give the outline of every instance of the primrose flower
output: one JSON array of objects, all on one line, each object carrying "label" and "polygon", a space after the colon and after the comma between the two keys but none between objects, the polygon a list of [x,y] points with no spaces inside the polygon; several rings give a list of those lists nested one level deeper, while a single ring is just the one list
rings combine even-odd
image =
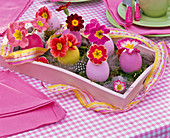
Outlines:
[{"label": "primrose flower", "polygon": [[116,80],[115,82],[114,80],[114,90],[118,92],[123,92],[121,91],[125,90],[126,86],[125,87],[125,82],[121,82],[120,80]]},{"label": "primrose flower", "polygon": [[78,40],[77,39],[75,35],[71,34],[66,34],[65,37],[66,35],[67,44],[69,48],[70,49],[75,50],[74,46],[76,46],[80,43],[76,41]]},{"label": "primrose flower", "polygon": [[126,48],[121,48],[119,49],[118,49],[116,53],[118,55],[118,59],[119,58],[121,54],[125,49]]},{"label": "primrose flower", "polygon": [[93,42],[95,44],[101,45],[100,44],[102,45],[107,41],[110,39],[103,34],[106,34],[110,32],[109,28],[108,30],[105,25],[100,26],[99,22],[96,26],[96,27],[93,28],[89,30],[90,34],[88,38],[90,42]]},{"label": "primrose flower", "polygon": [[69,28],[71,32],[72,31],[81,31],[79,30],[85,26],[83,25],[84,21],[81,16],[78,16],[78,14],[73,14],[75,15],[71,14],[70,16],[67,16],[67,20],[66,21],[68,30]]},{"label": "primrose flower", "polygon": [[98,23],[97,19],[93,19],[89,21],[91,22],[85,26],[85,29],[84,34],[87,35],[90,33],[90,29],[94,28],[92,27],[96,27],[96,26],[99,22]]},{"label": "primrose flower", "polygon": [[41,17],[46,19],[47,22],[52,16],[52,12],[48,10],[46,6],[42,7],[36,12],[36,19],[38,16],[42,16]]},{"label": "primrose flower", "polygon": [[64,5],[62,5],[57,9],[55,10],[57,11],[61,11],[67,9],[68,7],[71,3],[72,2],[69,2]]},{"label": "primrose flower", "polygon": [[138,39],[134,39],[124,38],[126,39],[119,40],[117,44],[117,48],[120,49],[125,49],[129,52],[127,53],[132,53],[133,51],[137,51],[137,49],[135,47],[140,44],[141,44],[141,41],[137,40]]},{"label": "primrose flower", "polygon": [[51,51],[50,51],[54,57],[60,57],[58,56],[63,57],[64,57],[66,53],[66,52],[68,49],[68,47],[66,43],[66,39],[65,36],[61,36],[60,38],[54,38],[51,40],[50,41],[49,47],[51,48]]},{"label": "primrose flower", "polygon": [[17,23],[18,22],[13,22],[15,23],[11,23],[7,31],[7,36],[8,42],[11,46],[15,47],[20,46],[22,48],[26,48],[24,47],[28,46],[29,41],[28,40],[28,39],[24,36],[28,33],[26,28],[25,27],[25,23],[21,22]]},{"label": "primrose flower", "polygon": [[44,63],[49,64],[48,59],[47,61],[46,57],[42,56],[43,57],[39,57],[34,61],[36,61]]},{"label": "primrose flower", "polygon": [[31,23],[34,27],[34,28],[38,30],[36,31],[43,32],[41,31],[46,31],[48,27],[48,23],[47,23],[45,18],[43,18],[40,16],[38,16],[35,20],[31,21]]},{"label": "primrose flower", "polygon": [[102,63],[103,62],[107,60],[107,52],[106,48],[102,45],[99,45],[99,46],[95,44],[91,46],[89,51],[88,51],[87,55],[91,62],[97,65]]}]

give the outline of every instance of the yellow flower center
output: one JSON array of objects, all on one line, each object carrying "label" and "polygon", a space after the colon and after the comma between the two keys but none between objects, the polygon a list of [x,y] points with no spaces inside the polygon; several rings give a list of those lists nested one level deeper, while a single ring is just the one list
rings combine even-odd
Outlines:
[{"label": "yellow flower center", "polygon": [[43,14],[42,12],[42,17],[46,19],[47,19],[48,16],[46,12],[44,12]]},{"label": "yellow flower center", "polygon": [[72,42],[69,41],[68,44],[69,42],[69,47],[73,46],[72,45]]},{"label": "yellow flower center", "polygon": [[22,32],[19,30],[15,30],[14,36],[16,40],[22,40]]},{"label": "yellow flower center", "polygon": [[74,19],[73,21],[72,19],[72,25],[74,26],[78,26],[79,23],[78,20]]},{"label": "yellow flower center", "polygon": [[129,49],[133,49],[134,48],[134,44],[127,44],[125,47]]},{"label": "yellow flower center", "polygon": [[61,50],[62,48],[62,44],[61,43],[57,43],[57,50]]},{"label": "yellow flower center", "polygon": [[68,7],[64,6],[60,8],[63,10],[67,8]]},{"label": "yellow flower center", "polygon": [[102,56],[102,51],[97,49],[93,52],[94,59],[95,58],[100,59],[103,55]]},{"label": "yellow flower center", "polygon": [[37,21],[37,23],[41,28],[43,25],[44,24],[40,21]]},{"label": "yellow flower center", "polygon": [[105,36],[101,35],[105,32],[102,30],[98,30],[100,31],[96,31],[95,37],[98,37],[100,39]]},{"label": "yellow flower center", "polygon": [[120,90],[118,91],[122,90],[122,86],[121,85],[117,85],[117,90]]}]

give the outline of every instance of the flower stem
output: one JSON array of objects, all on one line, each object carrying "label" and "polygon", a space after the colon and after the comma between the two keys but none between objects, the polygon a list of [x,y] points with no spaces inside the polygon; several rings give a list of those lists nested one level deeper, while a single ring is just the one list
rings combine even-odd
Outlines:
[{"label": "flower stem", "polygon": [[29,34],[32,35],[34,35],[32,34],[36,31],[35,27],[34,30]]}]

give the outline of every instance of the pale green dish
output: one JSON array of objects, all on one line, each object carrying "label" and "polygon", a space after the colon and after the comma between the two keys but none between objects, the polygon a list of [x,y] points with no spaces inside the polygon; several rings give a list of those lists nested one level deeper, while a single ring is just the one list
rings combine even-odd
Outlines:
[{"label": "pale green dish", "polygon": [[[109,22],[114,26],[119,29],[125,29],[121,26],[113,19],[108,10],[106,10],[106,16]],[[146,35],[144,36],[151,37],[165,37],[170,36],[170,34],[162,34],[160,35]]]},{"label": "pale green dish", "polygon": [[[167,27],[169,26],[170,28],[170,7],[169,7],[166,15],[158,18],[154,18],[144,15],[141,11],[141,17],[140,21],[137,21],[133,20],[133,24],[140,25],[138,26],[153,27]],[[120,3],[118,7],[118,13],[121,18],[125,19],[126,11],[126,6],[121,3]]]},{"label": "pale green dish", "polygon": [[124,27],[120,26],[112,17],[108,10],[106,10],[106,16],[109,22],[114,26],[119,29],[124,29]]}]

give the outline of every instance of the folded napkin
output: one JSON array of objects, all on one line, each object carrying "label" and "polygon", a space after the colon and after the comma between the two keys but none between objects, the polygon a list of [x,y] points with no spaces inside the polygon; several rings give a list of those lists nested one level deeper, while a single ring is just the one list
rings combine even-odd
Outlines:
[{"label": "folded napkin", "polygon": [[125,29],[131,31],[132,31],[141,35],[149,35],[164,34],[170,34],[170,27],[157,28],[147,27],[138,26],[133,24],[132,26],[128,27],[125,25],[125,21],[120,17],[117,11],[117,9],[119,5],[122,1],[123,0],[103,0],[107,9],[110,13],[113,18],[119,25],[124,26]]},{"label": "folded napkin", "polygon": [[0,36],[3,36],[10,22],[13,22],[17,20],[25,11],[28,7],[32,4],[33,0],[0,0]]},{"label": "folded napkin", "polygon": [[29,130],[34,129],[41,126],[57,122],[64,118],[66,113],[66,111],[56,102],[52,100],[51,100],[42,93],[27,83],[12,72],[8,70],[9,71],[0,71],[0,137],[3,137],[15,134]]}]

